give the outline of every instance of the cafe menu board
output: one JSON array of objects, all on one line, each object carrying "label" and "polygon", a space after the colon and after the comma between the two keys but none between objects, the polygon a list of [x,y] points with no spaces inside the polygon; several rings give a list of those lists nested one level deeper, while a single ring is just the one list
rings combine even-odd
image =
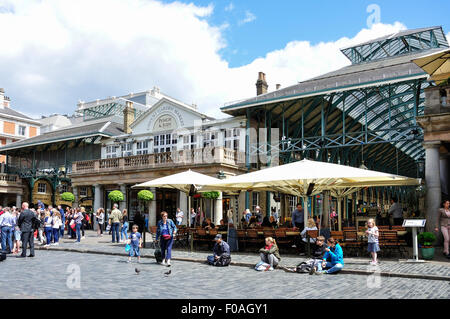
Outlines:
[{"label": "cafe menu board", "polygon": [[419,227],[424,227],[426,222],[426,219],[405,219],[402,226],[405,227],[416,227],[421,228]]}]

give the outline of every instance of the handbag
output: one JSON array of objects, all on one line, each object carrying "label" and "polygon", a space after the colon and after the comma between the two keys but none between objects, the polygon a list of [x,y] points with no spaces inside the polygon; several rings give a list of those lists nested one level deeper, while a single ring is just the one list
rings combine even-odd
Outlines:
[{"label": "handbag", "polygon": [[164,234],[166,235],[162,235],[162,238],[166,240],[168,240],[172,237],[170,235]]},{"label": "handbag", "polygon": [[106,228],[106,232],[109,232],[111,229],[111,225],[108,224]]}]

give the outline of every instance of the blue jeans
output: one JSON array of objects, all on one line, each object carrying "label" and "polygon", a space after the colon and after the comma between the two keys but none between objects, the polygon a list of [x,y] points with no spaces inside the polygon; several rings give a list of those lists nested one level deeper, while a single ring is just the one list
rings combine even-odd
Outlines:
[{"label": "blue jeans", "polygon": [[325,271],[329,274],[333,273],[338,272],[343,269],[343,265],[339,263],[338,263],[334,265],[330,262],[327,262],[326,264],[326,268],[329,270]]},{"label": "blue jeans", "polygon": [[76,223],[76,230],[77,242],[80,242],[81,240],[81,235],[80,231],[81,227],[81,223]]},{"label": "blue jeans", "polygon": [[45,227],[44,230],[46,238],[46,244],[49,245],[51,243],[53,231],[52,227]]},{"label": "blue jeans", "polygon": [[122,241],[124,236],[125,240],[127,239],[127,232],[129,224],[128,222],[125,222],[122,227],[120,235],[120,238]]},{"label": "blue jeans", "polygon": [[2,227],[1,228],[1,246],[3,251],[6,251],[7,249],[7,242],[8,240],[9,250],[10,252],[13,248],[12,239],[13,230],[14,228],[10,226],[4,226]]},{"label": "blue jeans", "polygon": [[112,233],[112,243],[117,242],[119,242],[119,231],[120,223],[116,222],[114,223],[112,223],[111,231]]},{"label": "blue jeans", "polygon": [[[160,238],[160,244],[162,256],[162,259],[171,259],[171,252],[173,241],[173,236],[168,240],[166,240],[161,237]],[[166,255],[166,251],[167,249],[167,253]]]},{"label": "blue jeans", "polygon": [[60,228],[53,228],[53,239],[54,243],[58,243],[59,239]]},{"label": "blue jeans", "polygon": [[60,235],[62,239],[64,236],[64,231],[65,225],[64,227],[65,222],[63,220],[63,224],[60,228]]}]

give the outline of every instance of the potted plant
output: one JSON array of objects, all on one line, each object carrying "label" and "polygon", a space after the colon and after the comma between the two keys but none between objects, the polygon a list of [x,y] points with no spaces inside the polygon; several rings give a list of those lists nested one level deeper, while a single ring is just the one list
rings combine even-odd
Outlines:
[{"label": "potted plant", "polygon": [[431,232],[423,232],[418,235],[418,241],[420,245],[421,254],[423,259],[428,260],[429,260],[433,259],[435,251],[435,249],[432,244],[436,241],[436,236]]},{"label": "potted plant", "polygon": [[119,201],[124,201],[124,196],[122,192],[118,190],[113,190],[115,191],[111,191],[108,195],[108,198],[114,203],[121,202]]},{"label": "potted plant", "polygon": [[73,203],[75,199],[74,194],[70,192],[65,192],[61,194],[61,198],[64,202],[65,201]]}]

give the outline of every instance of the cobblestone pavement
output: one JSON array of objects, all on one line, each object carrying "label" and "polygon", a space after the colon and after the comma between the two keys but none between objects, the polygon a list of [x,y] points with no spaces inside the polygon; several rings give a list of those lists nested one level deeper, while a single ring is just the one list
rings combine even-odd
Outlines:
[{"label": "cobblestone pavement", "polygon": [[[139,265],[134,259],[131,264],[126,263],[126,257],[95,254],[83,254],[72,252],[37,250],[35,258],[18,258],[10,257],[1,264],[2,273],[9,276],[0,276],[0,295],[9,298],[169,298],[193,299],[202,298],[210,299],[227,298],[235,299],[258,298],[290,298],[294,299],[319,298],[390,298],[431,298],[448,299],[450,295],[450,283],[446,281],[382,277],[372,277],[346,274],[311,276],[307,274],[288,273],[280,270],[269,272],[258,272],[249,268],[231,266],[222,268],[209,266],[205,264],[180,261],[174,261],[171,268],[156,264],[154,259],[143,258]],[[76,274],[79,273],[79,290],[76,285]],[[170,269],[172,273],[166,277],[165,273]],[[140,270],[139,274],[135,274],[135,268]]]},{"label": "cobblestone pavement", "polygon": [[[386,260],[381,258],[378,271],[391,273],[429,275],[450,277],[450,260],[427,262],[418,264],[404,263],[397,260]],[[81,251],[92,251],[101,253],[118,254],[125,254],[124,248],[125,244],[111,243],[111,237],[107,235],[99,238],[91,231],[86,231],[86,238],[79,243],[75,243],[73,239],[63,239],[59,246],[50,246],[51,250],[75,249]],[[206,251],[202,251],[190,252],[186,249],[180,248],[175,248],[172,253],[173,257],[205,260],[210,253]],[[369,258],[345,258],[345,269],[358,270],[364,271],[369,269],[368,264]],[[244,263],[255,264],[260,260],[258,254],[249,252],[241,253],[232,253],[232,261]],[[307,258],[297,256],[282,254],[281,266],[292,267],[303,261]],[[142,250],[142,256],[153,256],[155,250],[151,248],[146,248]],[[152,237],[147,233],[147,241]],[[152,243],[148,242],[146,247],[150,247]]]}]

